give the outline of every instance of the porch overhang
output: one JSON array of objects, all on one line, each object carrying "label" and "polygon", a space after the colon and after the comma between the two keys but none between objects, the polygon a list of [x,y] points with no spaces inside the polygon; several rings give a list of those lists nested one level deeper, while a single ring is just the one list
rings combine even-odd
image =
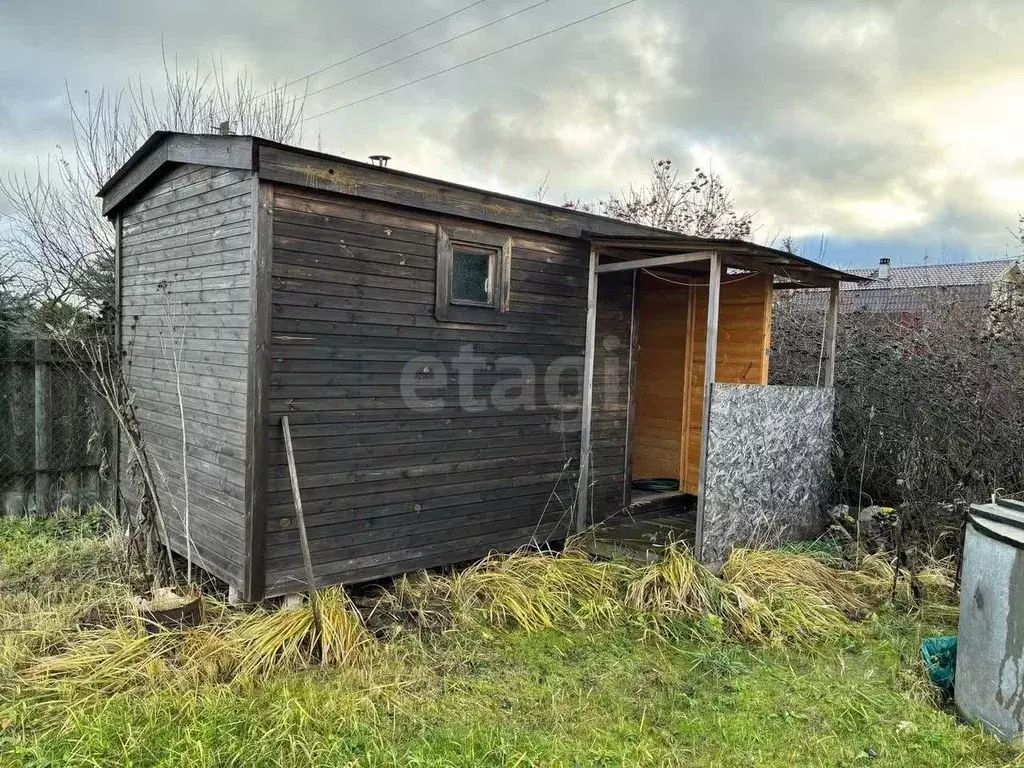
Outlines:
[{"label": "porch overhang", "polygon": [[580,481],[578,489],[575,528],[581,533],[591,516],[589,487],[591,480],[591,430],[596,339],[598,283],[603,274],[648,271],[654,276],[668,271],[686,278],[680,285],[689,285],[691,293],[698,284],[707,287],[707,317],[704,353],[699,468],[697,500],[695,549],[698,557],[702,556],[712,389],[716,382],[721,287],[735,272],[769,274],[769,297],[774,286],[820,288],[829,288],[830,299],[824,320],[819,385],[829,389],[833,386],[840,282],[864,283],[866,278],[777,249],[737,240],[699,238],[671,235],[611,235],[584,232],[582,236],[590,242],[590,258],[581,433]]},{"label": "porch overhang", "polygon": [[697,266],[700,261],[709,265],[713,254],[718,254],[723,267],[772,274],[775,280],[787,287],[829,287],[839,282],[867,283],[867,278],[819,263],[801,256],[765,246],[731,239],[698,238],[686,236],[613,236],[585,233],[593,248],[598,251],[597,273],[636,269],[676,266],[686,264]]}]

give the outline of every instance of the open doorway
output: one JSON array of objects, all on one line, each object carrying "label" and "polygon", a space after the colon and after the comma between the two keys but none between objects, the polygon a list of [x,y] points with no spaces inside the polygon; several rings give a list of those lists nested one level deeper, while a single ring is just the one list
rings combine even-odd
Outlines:
[{"label": "open doorway", "polygon": [[[632,439],[632,473],[634,493],[675,492],[695,496],[699,493],[701,454],[703,442],[705,356],[706,352],[708,286],[703,275],[670,274],[644,270],[637,278],[636,370],[633,396],[635,411]],[[749,271],[722,276],[715,381],[720,383],[767,384],[771,313],[771,276]]]},{"label": "open doorway", "polygon": [[637,276],[637,321],[635,397],[632,461],[632,498],[634,502],[659,493],[676,493],[686,490],[686,447],[684,437],[688,415],[687,379],[692,337],[690,313],[692,289],[686,285],[657,278],[645,272]]}]

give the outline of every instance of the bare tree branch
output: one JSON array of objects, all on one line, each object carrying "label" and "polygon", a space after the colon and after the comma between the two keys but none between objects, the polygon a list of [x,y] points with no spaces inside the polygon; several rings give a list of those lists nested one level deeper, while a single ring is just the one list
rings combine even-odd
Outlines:
[{"label": "bare tree branch", "polygon": [[[696,168],[691,179],[684,181],[670,159],[652,162],[651,174],[646,184],[636,187],[632,185],[622,193],[597,202],[596,209],[606,215],[632,222],[675,231],[692,236],[735,239],[750,239],[754,214],[737,212],[730,192],[719,175]],[[590,211],[596,206],[578,201],[567,201],[565,207]]]},{"label": "bare tree branch", "polygon": [[209,69],[183,67],[165,54],[162,90],[150,89],[138,77],[116,91],[85,92],[78,97],[67,88],[67,107],[72,139],[69,146],[58,145],[53,156],[40,159],[34,172],[25,172],[0,179],[0,197],[8,211],[0,225],[0,263],[12,275],[3,288],[39,302],[63,303],[94,315],[113,298],[113,231],[102,215],[96,192],[156,129],[208,134],[221,122],[226,120],[235,132],[262,136],[279,142],[300,142],[305,95],[297,98],[282,87],[257,97],[251,76],[245,71],[230,77],[222,62],[213,61]]}]

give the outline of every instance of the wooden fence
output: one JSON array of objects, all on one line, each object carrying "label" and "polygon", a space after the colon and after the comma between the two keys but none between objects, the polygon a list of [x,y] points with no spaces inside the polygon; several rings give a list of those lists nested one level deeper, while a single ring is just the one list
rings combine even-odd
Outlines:
[{"label": "wooden fence", "polygon": [[113,419],[87,378],[88,373],[51,341],[7,337],[0,339],[0,514],[49,514],[61,508],[87,506],[109,500],[111,490],[108,467],[114,435]]}]

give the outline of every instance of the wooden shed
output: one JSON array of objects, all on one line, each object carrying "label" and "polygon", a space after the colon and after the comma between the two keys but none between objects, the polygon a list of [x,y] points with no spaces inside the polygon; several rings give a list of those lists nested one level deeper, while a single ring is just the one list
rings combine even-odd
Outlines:
[{"label": "wooden shed", "polygon": [[[856,277],[787,253],[745,242],[698,239],[249,137],[160,133],[154,134],[100,191],[104,211],[115,223],[120,342],[131,359],[131,382],[148,454],[158,466],[171,547],[185,554],[183,451],[189,480],[190,548],[197,562],[248,600],[300,591],[304,577],[281,423],[289,418],[315,576],[319,585],[360,581],[477,558],[489,552],[562,539],[575,530],[637,514],[632,481],[641,477],[677,480],[666,498],[693,502],[694,545],[703,553],[712,541],[709,449],[722,462],[719,485],[742,500],[726,464],[736,455],[755,461],[769,449],[738,450],[746,439],[763,441],[767,424],[743,415],[766,403],[767,382],[773,285],[831,287],[833,300],[825,319],[822,386],[831,387],[838,282]],[[711,392],[726,383],[741,384],[714,415]],[[740,425],[714,449],[715,419]],[[796,423],[804,423],[811,393],[789,409]],[[809,442],[790,427],[775,439],[784,455],[787,440]],[[182,441],[179,383],[187,437]]]}]

